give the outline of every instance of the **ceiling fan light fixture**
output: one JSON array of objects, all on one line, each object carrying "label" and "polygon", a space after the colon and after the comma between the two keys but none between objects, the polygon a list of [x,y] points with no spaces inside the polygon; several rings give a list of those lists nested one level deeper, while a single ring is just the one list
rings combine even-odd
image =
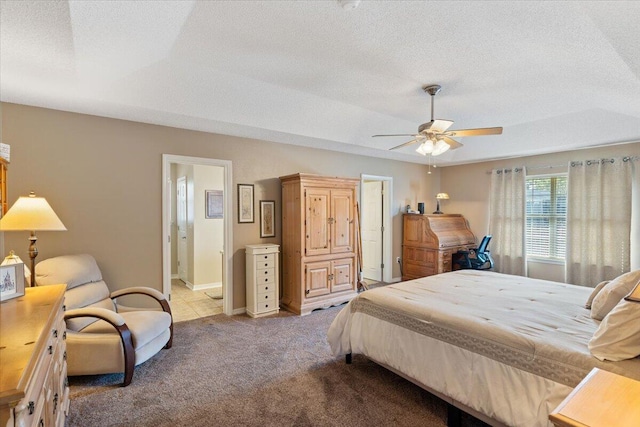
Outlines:
[{"label": "ceiling fan light fixture", "polygon": [[444,140],[440,139],[439,138],[433,147],[433,149],[431,153],[433,156],[437,156],[449,150],[450,148],[449,144],[447,144]]},{"label": "ceiling fan light fixture", "polygon": [[420,145],[416,150],[416,152],[425,156],[432,153],[434,149],[434,146],[432,141],[431,140],[427,140],[421,144]]}]

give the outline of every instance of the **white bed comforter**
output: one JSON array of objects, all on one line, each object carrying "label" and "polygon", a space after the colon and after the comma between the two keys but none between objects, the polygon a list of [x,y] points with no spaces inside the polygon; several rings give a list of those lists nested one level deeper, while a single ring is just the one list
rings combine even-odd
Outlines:
[{"label": "white bed comforter", "polygon": [[584,304],[593,289],[484,271],[463,270],[377,288],[360,294],[339,313],[328,331],[328,340],[335,355],[354,353],[362,354],[401,373],[405,376],[501,423],[517,426],[549,426],[548,415],[594,366],[640,379],[640,359],[618,362],[601,362],[589,354],[587,344],[599,323],[591,318]]}]

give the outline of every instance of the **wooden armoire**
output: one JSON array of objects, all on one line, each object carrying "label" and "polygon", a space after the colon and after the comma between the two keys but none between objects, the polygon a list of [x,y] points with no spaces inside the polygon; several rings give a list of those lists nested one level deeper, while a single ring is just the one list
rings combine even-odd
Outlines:
[{"label": "wooden armoire", "polygon": [[288,310],[301,315],[309,314],[313,309],[324,308],[343,303],[354,297],[357,293],[355,222],[356,191],[359,180],[354,178],[327,177],[316,175],[299,173],[292,175],[280,177],[282,185],[282,285],[283,295],[280,304]]}]

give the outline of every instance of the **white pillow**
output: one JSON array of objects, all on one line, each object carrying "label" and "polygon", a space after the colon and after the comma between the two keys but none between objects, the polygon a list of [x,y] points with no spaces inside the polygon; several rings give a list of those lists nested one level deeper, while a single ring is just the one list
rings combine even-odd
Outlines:
[{"label": "white pillow", "polygon": [[633,301],[622,300],[615,307],[604,319],[601,323],[588,344],[589,349],[592,355],[600,360],[618,361],[635,358],[640,355],[640,303]]},{"label": "white pillow", "polygon": [[587,301],[585,304],[585,308],[590,309],[592,308],[592,304],[593,300],[597,294],[601,291],[604,286],[610,282],[611,281],[603,281],[598,284],[592,292]]},{"label": "white pillow", "polygon": [[628,294],[629,294],[640,280],[640,269],[620,275],[616,278],[604,286],[595,296],[591,305],[591,317],[597,320],[603,320],[606,315]]}]

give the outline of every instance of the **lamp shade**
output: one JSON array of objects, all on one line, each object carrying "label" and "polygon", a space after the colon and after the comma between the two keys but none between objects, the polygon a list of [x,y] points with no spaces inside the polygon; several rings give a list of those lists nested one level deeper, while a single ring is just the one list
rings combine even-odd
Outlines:
[{"label": "lamp shade", "polygon": [[434,156],[438,156],[438,155],[442,154],[450,149],[450,146],[442,139],[438,139],[435,144],[433,150],[431,154]]},{"label": "lamp shade", "polygon": [[44,197],[37,197],[32,193],[27,197],[20,197],[15,203],[0,220],[0,231],[63,231],[67,229],[55,213]]},{"label": "lamp shade", "polygon": [[436,199],[449,199],[449,197],[448,193],[439,193],[436,195]]}]

